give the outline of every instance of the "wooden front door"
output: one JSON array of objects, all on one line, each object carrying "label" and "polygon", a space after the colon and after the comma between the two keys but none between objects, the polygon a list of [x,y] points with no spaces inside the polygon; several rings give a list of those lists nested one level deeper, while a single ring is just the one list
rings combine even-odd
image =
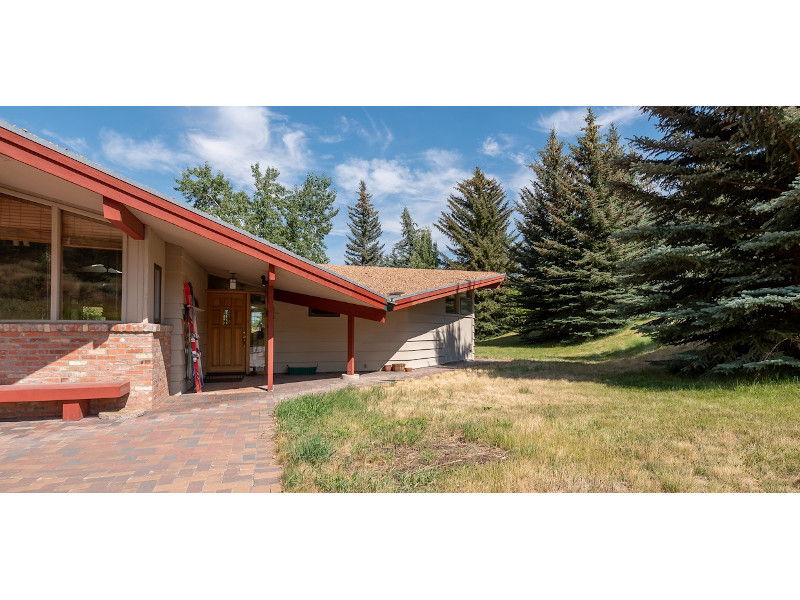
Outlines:
[{"label": "wooden front door", "polygon": [[208,357],[207,371],[211,373],[234,372],[245,373],[247,368],[247,337],[248,305],[246,292],[208,291],[209,328]]}]

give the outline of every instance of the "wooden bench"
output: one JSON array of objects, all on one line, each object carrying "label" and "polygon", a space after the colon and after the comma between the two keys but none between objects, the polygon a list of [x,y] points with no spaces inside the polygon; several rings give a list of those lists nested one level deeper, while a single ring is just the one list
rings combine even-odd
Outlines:
[{"label": "wooden bench", "polygon": [[0,385],[0,403],[46,402],[51,401],[62,401],[62,421],[77,421],[88,415],[89,407],[89,401],[95,399],[116,399],[130,392],[130,382],[98,382],[96,383],[24,384]]}]

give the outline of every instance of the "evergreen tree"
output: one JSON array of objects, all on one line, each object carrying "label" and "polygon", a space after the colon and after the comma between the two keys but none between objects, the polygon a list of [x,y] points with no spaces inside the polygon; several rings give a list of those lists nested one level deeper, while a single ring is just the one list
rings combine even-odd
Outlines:
[{"label": "evergreen tree", "polygon": [[414,238],[413,252],[409,259],[408,267],[420,269],[437,269],[440,265],[439,253],[437,244],[432,241],[432,237],[430,229],[426,227],[416,231]]},{"label": "evergreen tree", "polygon": [[[514,270],[509,251],[514,239],[508,232],[513,208],[507,201],[505,193],[496,179],[488,179],[477,166],[472,178],[456,183],[456,194],[449,194],[447,210],[443,212],[435,225],[451,243],[447,247],[454,257],[445,259],[449,268],[475,271],[506,272]],[[507,282],[500,289],[479,291],[475,295],[475,334],[478,339],[483,339],[511,331],[516,325],[514,305],[510,286]]]},{"label": "evergreen tree", "polygon": [[627,322],[622,310],[632,295],[620,277],[619,262],[631,256],[636,246],[619,241],[617,234],[637,220],[639,214],[622,200],[617,190],[623,181],[635,185],[620,163],[623,154],[614,125],[603,139],[593,112],[589,109],[580,135],[567,156],[563,154],[563,145],[552,131],[538,162],[530,166],[536,176],[531,188],[522,188],[518,205],[523,220],[516,222],[522,238],[516,250],[522,273],[519,301],[524,309],[522,334],[533,341],[554,340],[573,341],[607,335],[621,328]]},{"label": "evergreen tree", "polygon": [[564,154],[564,142],[558,141],[555,130],[551,130],[546,147],[539,152],[539,160],[528,166],[535,173],[530,187],[521,189],[517,209],[523,219],[515,221],[521,238],[514,251],[521,275],[516,285],[519,292],[518,301],[523,309],[519,333],[533,342],[571,339],[572,332],[566,321],[581,309],[580,292],[582,283],[574,273],[579,259],[581,234],[574,225],[580,214],[572,183],[575,166],[570,156]]},{"label": "evergreen tree", "polygon": [[384,266],[397,267],[410,267],[410,262],[415,250],[415,246],[417,233],[417,227],[411,216],[407,206],[405,206],[401,215],[401,239],[393,246],[391,254],[386,258]]},{"label": "evergreen tree", "polygon": [[379,239],[382,234],[382,230],[378,214],[371,201],[372,195],[367,193],[365,181],[361,180],[359,186],[359,198],[354,207],[348,206],[348,212],[350,221],[348,225],[351,235],[346,236],[348,241],[345,253],[345,265],[376,266],[382,262],[384,245],[379,243]]},{"label": "evergreen tree", "polygon": [[508,232],[513,207],[507,202],[505,193],[496,179],[487,179],[478,166],[472,177],[456,185],[457,194],[450,194],[447,204],[447,210],[443,212],[434,226],[447,237],[452,245],[446,245],[454,258],[445,260],[450,268],[478,271],[507,272],[510,268],[509,251],[512,239]]},{"label": "evergreen tree", "polygon": [[800,368],[800,110],[795,107],[661,107],[645,109],[657,120],[663,138],[636,137],[633,145],[644,154],[630,163],[637,172],[658,184],[648,191],[628,190],[652,214],[650,222],[634,229],[631,235],[647,245],[648,251],[630,265],[633,283],[640,285],[642,313],[655,318],[640,329],[664,344],[687,344],[687,349],[672,356],[671,365],[686,372],[730,372],[777,368]]}]

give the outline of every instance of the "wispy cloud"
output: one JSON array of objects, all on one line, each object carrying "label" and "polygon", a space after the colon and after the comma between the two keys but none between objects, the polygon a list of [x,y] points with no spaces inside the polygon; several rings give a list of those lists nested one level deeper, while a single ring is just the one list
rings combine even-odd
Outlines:
[{"label": "wispy cloud", "polygon": [[[356,191],[361,178],[366,182],[368,192],[373,195],[373,201],[381,216],[382,227],[386,234],[387,250],[395,242],[401,229],[400,216],[404,206],[408,206],[413,219],[421,226],[432,226],[446,206],[447,198],[458,182],[471,176],[471,172],[460,166],[461,157],[458,153],[447,150],[433,148],[422,153],[412,162],[399,159],[351,159],[336,166],[334,175],[339,193],[338,199],[344,204],[353,204],[356,200]],[[441,244],[442,240],[437,231],[432,230],[434,240]]]},{"label": "wispy cloud", "polygon": [[167,146],[163,141],[157,138],[148,140],[134,140],[133,138],[124,136],[112,130],[103,128],[99,135],[103,156],[111,162],[136,170],[150,170],[160,172],[179,172],[184,164],[189,158],[189,154]]},{"label": "wispy cloud", "polygon": [[52,131],[47,129],[45,129],[41,132],[50,139],[54,139],[64,145],[65,148],[73,152],[83,155],[87,155],[92,150],[84,137],[71,138],[69,137],[63,137]]},{"label": "wispy cloud", "polygon": [[[579,134],[581,129],[585,124],[586,107],[579,107],[572,109],[562,109],[549,114],[541,115],[536,121],[534,129],[544,132],[548,132],[554,127],[559,136],[571,136]],[[598,124],[602,127],[607,127],[612,121],[619,126],[643,117],[638,107],[611,107],[602,109],[593,109],[597,117]]]},{"label": "wispy cloud", "polygon": [[213,169],[221,171],[238,187],[248,187],[252,185],[250,165],[257,162],[278,168],[284,181],[292,182],[309,168],[311,161],[306,134],[302,129],[288,125],[285,118],[260,107],[222,107],[203,110],[188,123],[188,130],[170,146],[159,138],[139,140],[105,128],[100,135],[102,151],[105,159],[113,163],[135,169],[168,172],[177,174],[187,167],[208,162]]}]

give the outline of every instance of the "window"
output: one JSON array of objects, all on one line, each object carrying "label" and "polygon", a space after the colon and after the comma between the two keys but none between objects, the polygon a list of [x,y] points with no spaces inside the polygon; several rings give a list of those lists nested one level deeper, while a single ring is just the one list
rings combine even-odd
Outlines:
[{"label": "window", "polygon": [[457,314],[456,299],[456,295],[450,295],[445,298],[445,310],[446,314]]},{"label": "window", "polygon": [[110,225],[71,213],[63,212],[62,217],[62,238],[61,318],[67,320],[121,320],[122,286],[122,232]]},{"label": "window", "polygon": [[85,217],[49,206],[0,193],[0,319],[29,320],[121,320],[122,290],[122,232],[103,221]]},{"label": "window", "polygon": [[472,314],[473,310],[473,305],[472,290],[467,292],[463,292],[458,294],[459,314],[464,315],[468,315]]},{"label": "window", "polygon": [[0,319],[37,320],[46,320],[50,319],[52,216],[49,207],[6,196],[0,194]]},{"label": "window", "polygon": [[162,270],[160,266],[154,263],[154,277],[153,298],[154,302],[153,311],[153,322],[157,324],[161,323],[162,288]]},{"label": "window", "polygon": [[308,317],[338,317],[341,315],[338,313],[330,312],[318,309],[308,308]]},{"label": "window", "polygon": [[471,315],[473,312],[473,291],[467,291],[445,297],[445,314],[464,315]]}]

